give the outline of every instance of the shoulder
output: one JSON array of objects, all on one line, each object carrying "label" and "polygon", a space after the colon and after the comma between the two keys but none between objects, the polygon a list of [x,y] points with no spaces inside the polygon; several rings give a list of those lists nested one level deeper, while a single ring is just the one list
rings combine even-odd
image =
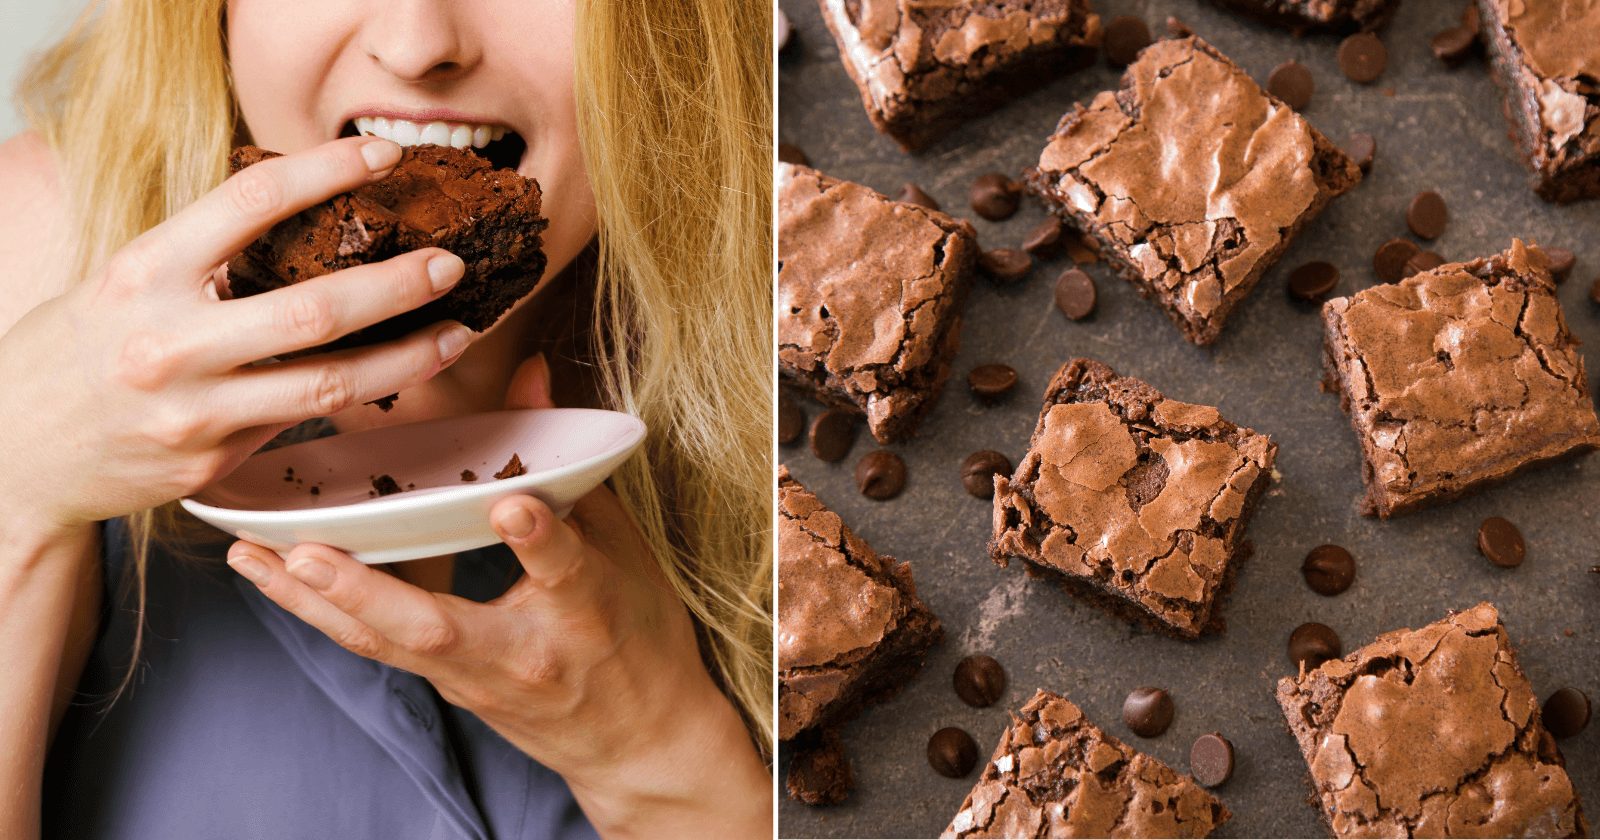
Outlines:
[{"label": "shoulder", "polygon": [[65,268],[70,258],[67,203],[55,154],[37,132],[27,131],[0,144],[0,335],[34,306],[66,290]]}]

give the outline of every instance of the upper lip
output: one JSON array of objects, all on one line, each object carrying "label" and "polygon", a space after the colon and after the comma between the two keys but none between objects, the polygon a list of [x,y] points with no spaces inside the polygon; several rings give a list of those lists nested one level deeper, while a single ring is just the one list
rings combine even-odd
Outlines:
[{"label": "upper lip", "polygon": [[398,119],[423,124],[433,122],[510,127],[505,121],[479,114],[472,114],[445,108],[433,108],[413,109],[391,106],[383,106],[373,105],[354,109],[345,116],[342,124],[350,122],[359,117],[385,117],[391,119]]}]

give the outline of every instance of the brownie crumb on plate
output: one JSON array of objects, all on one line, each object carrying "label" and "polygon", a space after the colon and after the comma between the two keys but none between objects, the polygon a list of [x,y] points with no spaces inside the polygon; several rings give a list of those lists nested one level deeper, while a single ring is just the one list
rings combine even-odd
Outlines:
[{"label": "brownie crumb on plate", "polygon": [[398,493],[403,492],[402,488],[396,480],[391,476],[387,474],[383,474],[373,478],[371,482],[374,493],[378,496],[385,496]]},{"label": "brownie crumb on plate", "polygon": [[518,453],[513,453],[505,465],[493,475],[495,479],[506,479],[526,474],[527,470],[521,461]]}]

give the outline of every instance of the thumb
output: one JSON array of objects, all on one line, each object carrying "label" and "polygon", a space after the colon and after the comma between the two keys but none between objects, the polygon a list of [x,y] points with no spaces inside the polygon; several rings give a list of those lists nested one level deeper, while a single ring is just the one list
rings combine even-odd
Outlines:
[{"label": "thumb", "polygon": [[523,361],[515,371],[508,387],[505,399],[505,407],[509,409],[534,409],[555,407],[551,394],[550,370],[547,358],[542,352]]}]

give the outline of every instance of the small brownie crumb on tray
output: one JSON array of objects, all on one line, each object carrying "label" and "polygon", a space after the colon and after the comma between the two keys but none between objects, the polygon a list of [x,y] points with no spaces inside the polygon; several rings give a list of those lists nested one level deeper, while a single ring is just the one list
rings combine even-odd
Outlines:
[{"label": "small brownie crumb on tray", "polygon": [[1138,837],[1203,838],[1232,817],[1227,808],[1191,778],[1126,745],[1089,722],[1078,707],[1064,697],[1040,689],[1014,716],[978,781],[943,834],[943,838]]},{"label": "small brownie crumb on tray", "polygon": [[1494,605],[1483,603],[1419,629],[1388,632],[1366,647],[1279,682],[1275,696],[1304,757],[1327,822],[1335,837],[1588,837],[1578,796],[1555,741],[1542,724],[1537,698],[1520,667]]},{"label": "small brownie crumb on tray", "polygon": [[[494,479],[506,479],[526,474],[527,470],[521,461],[518,453],[513,453],[508,461],[499,471],[494,474]],[[465,472],[462,477],[465,481]]]},{"label": "small brownie crumb on tray", "polygon": [[1223,625],[1216,606],[1248,549],[1243,534],[1257,499],[1270,483],[1277,447],[1267,436],[1224,420],[1215,408],[1169,400],[1143,381],[1119,375],[1102,363],[1078,358],[1063,366],[1050,382],[1028,452],[1012,476],[995,478],[991,556],[1001,567],[1014,557],[1061,575],[1074,593],[1181,638],[1193,638]]}]

